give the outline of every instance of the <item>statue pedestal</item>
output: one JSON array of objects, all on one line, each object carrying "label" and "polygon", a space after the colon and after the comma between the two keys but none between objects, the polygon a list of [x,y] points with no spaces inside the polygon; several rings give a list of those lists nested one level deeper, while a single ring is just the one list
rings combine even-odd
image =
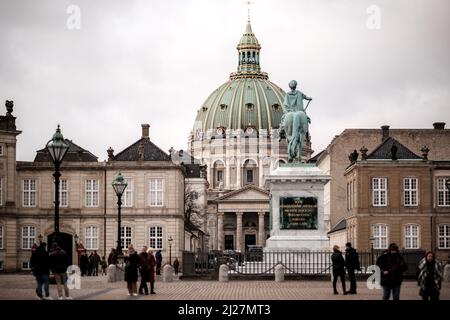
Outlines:
[{"label": "statue pedestal", "polygon": [[266,242],[266,251],[277,250],[329,250],[329,240],[327,236],[326,222],[324,215],[324,187],[332,178],[323,172],[314,164],[308,164],[294,163],[282,165],[271,174],[265,177],[265,185],[270,191],[270,216],[271,228],[270,237]]}]

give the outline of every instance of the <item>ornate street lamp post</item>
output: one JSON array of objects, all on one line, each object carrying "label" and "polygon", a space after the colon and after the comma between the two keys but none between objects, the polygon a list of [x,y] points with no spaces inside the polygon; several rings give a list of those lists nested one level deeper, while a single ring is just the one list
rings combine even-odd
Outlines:
[{"label": "ornate street lamp post", "polygon": [[58,125],[56,131],[51,140],[48,141],[46,148],[50,154],[54,165],[55,171],[53,175],[54,177],[55,190],[54,213],[55,213],[54,220],[54,233],[53,242],[57,242],[59,239],[59,205],[60,203],[59,198],[60,172],[60,167],[65,156],[69,148],[69,146],[65,141],[60,129],[60,125]]},{"label": "ornate street lamp post", "polygon": [[171,258],[171,250],[173,239],[170,235],[168,239],[169,245],[169,264],[172,265]]},{"label": "ornate street lamp post", "polygon": [[116,176],[112,183],[112,185],[116,194],[118,199],[117,203],[118,207],[118,220],[117,249],[116,247],[117,253],[117,261],[122,261],[123,256],[122,252],[121,235],[121,207],[122,203],[121,199],[124,192],[127,186],[127,182],[123,177],[120,171]]}]

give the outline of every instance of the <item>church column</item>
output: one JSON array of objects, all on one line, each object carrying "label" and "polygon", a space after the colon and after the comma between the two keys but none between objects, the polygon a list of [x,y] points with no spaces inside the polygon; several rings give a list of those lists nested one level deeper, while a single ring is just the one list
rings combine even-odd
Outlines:
[{"label": "church column", "polygon": [[231,167],[229,162],[228,160],[225,169],[225,184],[224,188],[226,189],[230,189],[231,181]]},{"label": "church column", "polygon": [[241,179],[242,181],[242,167],[239,161],[238,160],[236,167],[236,172],[237,176],[236,185],[237,188],[241,188],[242,186]]},{"label": "church column", "polygon": [[265,212],[258,212],[258,234],[258,245],[263,246],[265,245],[265,227],[264,220]]},{"label": "church column", "polygon": [[242,252],[242,247],[243,229],[242,222],[243,212],[236,212],[237,223],[236,224],[236,250]]},{"label": "church column", "polygon": [[224,250],[224,233],[223,222],[224,214],[223,212],[219,212],[217,215],[218,219],[218,241],[218,247],[217,245],[218,250]]}]

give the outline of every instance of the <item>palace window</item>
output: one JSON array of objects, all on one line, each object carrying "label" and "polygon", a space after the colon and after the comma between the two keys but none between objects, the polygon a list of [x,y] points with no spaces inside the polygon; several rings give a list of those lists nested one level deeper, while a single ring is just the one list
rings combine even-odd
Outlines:
[{"label": "palace window", "polygon": [[420,227],[417,225],[406,225],[405,228],[405,249],[419,249],[420,245]]},{"label": "palace window", "polygon": [[404,184],[404,205],[407,206],[417,206],[418,204],[418,179],[416,178],[406,178],[403,180]]},{"label": "palace window", "polygon": [[128,184],[127,187],[124,192],[123,202],[123,206],[126,207],[133,207],[133,200],[134,188],[134,184],[132,180],[127,179]]},{"label": "palace window", "polygon": [[251,169],[247,169],[246,172],[246,183],[248,184],[252,184],[254,182],[253,179],[253,170]]},{"label": "palace window", "polygon": [[23,261],[22,264],[22,270],[30,270],[31,268],[30,261]]},{"label": "palace window", "polygon": [[373,206],[386,206],[387,204],[387,178],[373,178],[372,181],[372,192]]},{"label": "palace window", "polygon": [[26,207],[35,207],[36,205],[36,180],[32,179],[27,179],[23,180],[23,206]]},{"label": "palace window", "polygon": [[99,246],[99,228],[96,226],[89,226],[85,228],[85,239],[86,249],[89,250],[98,250]]},{"label": "palace window", "polygon": [[438,206],[450,206],[450,192],[447,188],[445,184],[446,180],[450,178],[440,178],[437,180],[437,184],[438,188],[437,187],[438,195]]},{"label": "palace window", "polygon": [[0,177],[0,206],[3,205],[3,179],[4,181],[3,177]]},{"label": "palace window", "polygon": [[154,179],[150,179],[150,202],[150,206],[163,206],[164,202],[164,179],[160,178],[156,178]]},{"label": "palace window", "polygon": [[85,203],[86,207],[98,207],[99,205],[99,185],[98,180],[92,179],[88,179],[86,180],[85,191]]},{"label": "palace window", "polygon": [[4,146],[2,145],[0,145],[0,156],[4,156]]},{"label": "palace window", "polygon": [[444,225],[439,225],[438,234],[438,245],[439,249],[450,249],[450,225],[448,224],[442,224]]},{"label": "palace window", "polygon": [[158,249],[163,249],[163,228],[160,226],[153,226],[149,228],[149,244],[151,248]]},{"label": "palace window", "polygon": [[[61,181],[60,179],[59,194],[60,207],[68,207],[68,182],[66,179],[62,179]],[[53,195],[53,200],[54,198],[54,193]]]},{"label": "palace window", "polygon": [[373,235],[374,241],[373,245],[374,249],[387,249],[388,245],[388,226],[384,224],[377,224],[373,226]]},{"label": "palace window", "polygon": [[35,243],[36,231],[35,227],[33,226],[26,226],[22,227],[22,249],[27,250],[31,249],[34,243]]},{"label": "palace window", "polygon": [[127,249],[130,244],[132,244],[132,228],[128,226],[122,226],[121,229],[121,242],[122,248]]}]

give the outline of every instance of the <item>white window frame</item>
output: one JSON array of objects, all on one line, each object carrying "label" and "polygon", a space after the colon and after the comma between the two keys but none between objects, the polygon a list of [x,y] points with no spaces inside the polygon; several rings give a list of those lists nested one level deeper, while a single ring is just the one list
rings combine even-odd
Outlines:
[{"label": "white window frame", "polygon": [[[376,178],[372,178],[372,205],[375,207],[386,207],[388,202],[388,186],[387,188],[388,179],[384,177],[374,177]],[[382,183],[384,183],[384,188],[382,187]],[[384,196],[384,202],[382,201],[383,199],[383,194]]]},{"label": "white window frame", "polygon": [[149,247],[158,250],[163,250],[164,242],[163,244],[163,239],[164,231],[162,226],[158,225],[153,225],[149,227]]},{"label": "white window frame", "polygon": [[1,223],[0,226],[0,250],[4,249],[4,230],[5,230],[3,225]]},{"label": "white window frame", "polygon": [[438,230],[437,234],[438,238],[438,248],[441,249],[450,249],[450,224],[441,224],[439,225],[438,226]]},{"label": "white window frame", "polygon": [[34,243],[35,243],[36,239],[36,228],[37,227],[28,225],[26,226],[22,226],[21,231],[21,249],[24,250],[31,250]]},{"label": "white window frame", "polygon": [[[31,267],[29,259],[28,261],[22,261],[21,271],[22,270],[31,270]],[[24,267],[24,265],[25,264],[28,266]]]},{"label": "white window frame", "polygon": [[[406,224],[404,227],[404,248],[410,250],[416,249],[420,249],[420,238],[421,234],[420,225],[416,224]],[[417,228],[417,231],[415,236],[410,228],[411,229],[413,228]],[[414,244],[414,240],[416,240],[415,246]]]},{"label": "white window frame", "polygon": [[[164,190],[165,186],[165,182],[164,178],[151,178],[149,181],[149,206],[154,207],[162,207],[164,206],[165,196],[165,192]],[[155,181],[155,184],[153,188],[152,186],[152,182]]]},{"label": "white window frame", "polygon": [[22,198],[23,202],[22,203],[23,207],[36,207],[37,199],[37,180],[35,179],[26,179],[22,180]]},{"label": "white window frame", "polygon": [[437,206],[440,207],[449,207],[450,205],[450,191],[446,188],[445,184],[446,180],[450,179],[450,177],[443,177],[437,179]]},{"label": "white window frame", "polygon": [[[404,206],[407,207],[415,207],[419,205],[419,185],[418,187],[419,182],[418,178],[412,177],[408,177],[403,179],[403,198]],[[413,180],[415,184],[415,188],[412,187],[413,183]],[[407,198],[409,198],[409,202],[408,203]]]},{"label": "white window frame", "polygon": [[124,225],[126,226],[121,226],[121,244],[123,249],[127,250],[129,245],[133,243],[133,231],[131,226],[128,226]]},{"label": "white window frame", "polygon": [[99,180],[97,179],[86,179],[85,182],[85,206],[88,207],[99,207]]},{"label": "white window frame", "polygon": [[85,227],[85,241],[86,249],[89,250],[99,250],[99,227],[94,225],[90,225]]},{"label": "white window frame", "polygon": [[123,197],[123,207],[127,207],[128,208],[133,207],[134,203],[134,181],[130,179],[126,179],[127,183],[128,183],[127,187],[124,192]]},{"label": "white window frame", "polygon": [[[373,242],[373,248],[379,250],[388,248],[389,240],[389,226],[386,224],[377,223],[379,224],[376,224],[372,225],[372,234],[374,239]],[[383,235],[382,229],[386,230],[385,231],[385,235]]]}]

